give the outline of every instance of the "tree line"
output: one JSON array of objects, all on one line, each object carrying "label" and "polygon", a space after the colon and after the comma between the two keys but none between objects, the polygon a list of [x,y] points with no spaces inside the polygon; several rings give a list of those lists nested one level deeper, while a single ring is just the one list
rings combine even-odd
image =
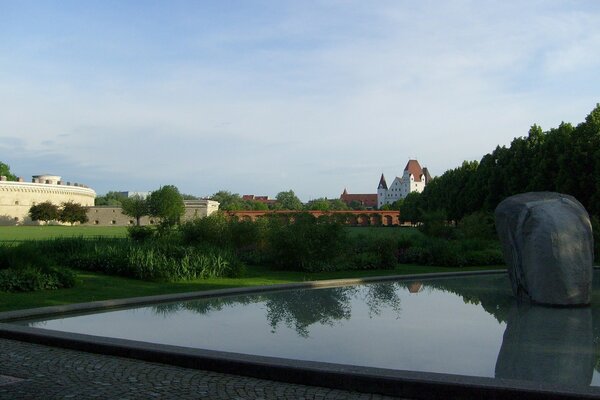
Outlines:
[{"label": "tree line", "polygon": [[417,222],[421,221],[430,213],[435,212],[442,213],[448,221],[458,221],[475,212],[491,212],[505,198],[519,193],[533,191],[553,191],[572,195],[581,202],[591,215],[598,219],[600,215],[600,103],[589,114],[583,122],[574,127],[571,123],[562,122],[558,127],[545,131],[539,126],[534,124],[530,129],[527,136],[514,138],[509,147],[499,145],[490,153],[484,155],[480,161],[464,161],[461,166],[447,171],[430,182],[421,194],[410,193],[399,206],[402,219]]}]

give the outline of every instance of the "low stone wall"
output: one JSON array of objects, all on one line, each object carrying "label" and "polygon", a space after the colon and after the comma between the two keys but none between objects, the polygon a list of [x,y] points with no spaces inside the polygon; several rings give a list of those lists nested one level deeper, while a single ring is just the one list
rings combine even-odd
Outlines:
[{"label": "low stone wall", "polygon": [[39,223],[30,220],[29,213],[31,206],[48,201],[56,205],[59,205],[65,202],[73,202],[85,206],[93,206],[96,195],[95,191],[89,187],[68,185],[53,183],[39,183],[4,181],[3,179],[0,183],[0,225],[36,225]]},{"label": "low stone wall", "polygon": [[[88,220],[84,225],[103,226],[129,226],[137,224],[135,218],[123,214],[121,207],[105,206],[95,206],[89,208],[87,212]],[[182,220],[190,220],[196,218],[202,218],[207,216],[218,210],[219,202],[208,200],[194,200],[192,201],[184,201],[185,209]],[[144,226],[149,225],[154,225],[160,222],[156,218],[145,216],[140,219],[140,224]]]}]

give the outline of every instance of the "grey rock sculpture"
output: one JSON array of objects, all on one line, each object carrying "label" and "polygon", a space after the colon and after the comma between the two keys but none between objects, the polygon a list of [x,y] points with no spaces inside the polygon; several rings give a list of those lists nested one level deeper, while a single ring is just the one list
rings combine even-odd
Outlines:
[{"label": "grey rock sculpture", "polygon": [[508,269],[513,292],[518,299],[531,301],[535,303],[562,306],[586,305],[591,302],[593,249],[592,229],[589,216],[584,207],[573,196],[550,192],[530,192],[509,197],[500,203],[495,211],[496,227],[502,246],[503,253]]}]

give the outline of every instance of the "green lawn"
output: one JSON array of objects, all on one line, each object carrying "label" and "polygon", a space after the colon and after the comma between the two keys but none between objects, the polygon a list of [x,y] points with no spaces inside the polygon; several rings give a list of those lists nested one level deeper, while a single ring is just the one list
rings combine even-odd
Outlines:
[{"label": "green lawn", "polygon": [[[8,293],[0,292],[0,311],[5,311],[29,308],[112,299],[194,291],[238,287],[265,285],[327,279],[355,278],[401,274],[462,271],[471,271],[493,269],[493,267],[476,267],[454,268],[408,265],[401,265],[393,270],[343,271],[320,273],[308,273],[284,271],[273,271],[266,268],[256,267],[249,267],[244,278],[220,278],[170,283],[152,282],[105,275],[80,271],[78,275],[79,281],[75,287],[67,289],[21,293]],[[499,269],[505,267],[495,267]]]},{"label": "green lawn", "polygon": [[86,237],[125,237],[127,234],[127,227],[107,227],[85,226],[0,226],[0,242],[7,242],[31,240],[40,240],[58,237],[77,237],[81,236]]}]

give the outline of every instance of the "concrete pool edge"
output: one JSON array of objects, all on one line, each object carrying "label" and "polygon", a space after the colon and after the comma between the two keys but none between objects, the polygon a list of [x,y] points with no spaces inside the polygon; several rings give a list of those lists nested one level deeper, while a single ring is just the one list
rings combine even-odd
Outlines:
[{"label": "concrete pool edge", "polygon": [[[513,398],[552,399],[600,398],[599,389],[585,388],[573,389],[546,384],[424,372],[403,371],[266,357],[155,344],[130,340],[118,339],[33,328],[0,323],[0,337],[5,338],[89,352],[130,358],[148,361],[272,380],[412,398],[484,398],[507,399]],[[291,284],[217,290],[89,303],[0,313],[0,322],[57,314],[92,311],[179,300],[252,293],[262,291],[269,291],[339,286],[391,280],[407,280],[505,273],[504,269],[472,272],[406,275],[296,283]]]}]

